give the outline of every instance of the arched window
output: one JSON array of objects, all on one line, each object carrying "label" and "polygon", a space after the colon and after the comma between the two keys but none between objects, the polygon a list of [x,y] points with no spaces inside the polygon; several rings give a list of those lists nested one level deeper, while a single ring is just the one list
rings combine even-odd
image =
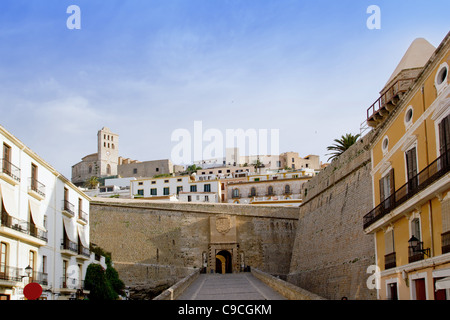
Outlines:
[{"label": "arched window", "polygon": [[291,192],[290,185],[285,185],[285,192],[286,194],[290,194]]},{"label": "arched window", "polygon": [[113,143],[112,145],[112,149],[115,149],[115,145]]},{"label": "arched window", "polygon": [[106,168],[107,174],[111,174],[111,166],[108,164]]},{"label": "arched window", "polygon": [[239,189],[235,188],[234,190],[233,188],[233,195],[232,193],[233,198],[238,198],[239,196]]},{"label": "arched window", "polygon": [[273,189],[272,185],[271,187],[270,185],[268,188],[268,195],[273,195],[274,194]]},{"label": "arched window", "polygon": [[93,173],[92,172],[92,165],[89,165],[88,170],[89,174]]}]

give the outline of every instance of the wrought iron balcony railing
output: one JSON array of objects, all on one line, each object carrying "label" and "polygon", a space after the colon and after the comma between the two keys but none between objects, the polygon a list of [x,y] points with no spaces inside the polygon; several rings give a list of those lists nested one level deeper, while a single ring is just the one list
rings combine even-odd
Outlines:
[{"label": "wrought iron balcony railing", "polygon": [[448,231],[442,234],[441,233],[442,250],[442,254],[449,253],[450,251],[450,231]]},{"label": "wrought iron balcony railing", "polygon": [[9,176],[18,182],[20,182],[20,174],[21,170],[10,162],[9,160],[3,158],[0,162],[1,168],[1,172]]},{"label": "wrought iron balcony railing", "polygon": [[1,225],[23,233],[48,242],[48,232],[35,227],[35,225],[27,221],[18,219],[14,217],[10,216],[4,211],[1,216]]},{"label": "wrought iron balcony railing", "polygon": [[62,200],[62,210],[69,213],[71,216],[75,216],[75,212],[74,205],[67,200]]},{"label": "wrought iron balcony railing", "polygon": [[383,201],[363,217],[363,225],[364,229],[368,227],[383,217],[418,193],[449,172],[450,166],[450,148],[429,165],[413,177],[390,196]]},{"label": "wrought iron balcony railing", "polygon": [[43,197],[45,197],[45,185],[40,182],[36,179],[30,177],[29,180],[29,185],[30,189],[38,194]]},{"label": "wrought iron balcony railing", "polygon": [[61,277],[60,288],[63,289],[69,289],[73,290],[84,289],[85,287],[84,281],[83,280],[79,280],[75,278],[63,277]]},{"label": "wrought iron balcony railing", "polygon": [[17,282],[22,280],[22,275],[24,275],[24,269],[22,268],[13,267],[3,264],[1,265],[0,266],[0,280],[9,281],[13,281]]},{"label": "wrought iron balcony railing", "polygon": [[68,250],[73,252],[77,254],[78,254],[78,244],[75,242],[71,241],[68,239],[62,239],[61,242],[61,249],[66,250]]},{"label": "wrought iron balcony railing", "polygon": [[397,253],[393,252],[392,253],[385,255],[385,269],[395,268],[396,266],[396,254]]},{"label": "wrought iron balcony railing", "polygon": [[85,212],[81,210],[79,210],[78,217],[81,220],[87,223],[88,221],[88,214]]}]

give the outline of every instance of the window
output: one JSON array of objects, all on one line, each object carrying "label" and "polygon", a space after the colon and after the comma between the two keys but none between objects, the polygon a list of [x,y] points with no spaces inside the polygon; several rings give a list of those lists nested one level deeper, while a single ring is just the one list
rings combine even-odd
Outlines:
[{"label": "window", "polygon": [[417,172],[418,174],[417,164],[416,147],[413,147],[413,148],[409,150],[405,153],[406,161],[407,174],[408,184],[408,191],[411,192],[415,192],[413,191],[417,189],[418,183],[417,179],[418,181]]},{"label": "window", "polygon": [[143,182],[138,182],[139,187],[140,186],[143,185]]},{"label": "window", "polygon": [[205,184],[204,187],[204,192],[211,192],[211,185],[209,184]]},{"label": "window", "polygon": [[394,194],[395,189],[394,176],[394,169],[391,169],[386,175],[381,178],[379,182],[380,192],[380,202],[387,200],[385,203],[385,207],[387,210],[390,206],[390,202],[391,202],[389,198],[392,194]]},{"label": "window", "polygon": [[385,246],[385,269],[393,268],[396,267],[396,256],[394,246],[394,232],[393,230],[389,230],[384,234]]},{"label": "window", "polygon": [[205,197],[205,202],[209,202],[209,197],[207,194]]},{"label": "window", "polygon": [[232,194],[233,198],[235,198],[239,197],[239,189],[235,188],[234,190],[233,188]]},{"label": "window", "polygon": [[274,194],[273,189],[272,185],[271,187],[270,185],[268,188],[268,195],[273,195]]},{"label": "window", "polygon": [[292,162],[294,162],[294,158],[292,158]]},{"label": "window", "polygon": [[421,240],[420,226],[420,222],[419,218],[416,218],[411,221],[411,235],[418,239],[419,240]]},{"label": "window", "polygon": [[169,180],[164,180],[164,183],[169,183]]},{"label": "window", "polygon": [[191,196],[189,194],[188,196],[188,202],[191,202],[192,200]]},{"label": "window", "polygon": [[27,264],[31,267],[32,271],[30,278],[30,282],[33,282],[35,273],[34,274],[35,269],[35,265],[36,261],[35,252],[30,250],[29,253],[29,264]]},{"label": "window", "polygon": [[182,180],[183,179],[179,178],[178,177],[177,182],[182,182]]},{"label": "window", "polygon": [[256,196],[256,189],[257,188],[253,187],[251,189],[251,194],[250,194],[252,197]]},{"label": "window", "polygon": [[138,169],[136,168],[133,169],[133,174],[137,174],[138,173]]},{"label": "window", "polygon": [[141,196],[145,195],[144,194],[144,190],[143,189],[139,189],[138,191],[137,189],[137,194]]},{"label": "window", "polygon": [[383,153],[386,153],[388,150],[389,143],[389,139],[386,135],[383,139],[382,144],[382,149]]},{"label": "window", "polygon": [[150,195],[155,196],[157,195],[157,189],[156,188],[152,188],[151,190],[150,188]]},{"label": "window", "polygon": [[111,168],[110,164],[107,164],[106,171],[106,172],[109,176],[111,173]]},{"label": "window", "polygon": [[3,242],[1,242],[0,245],[0,278],[3,279],[7,279],[3,276],[6,276],[7,268],[7,244]]},{"label": "window", "polygon": [[11,171],[11,149],[8,145],[4,144],[3,145],[3,163],[2,168],[3,172],[8,173],[8,175]]},{"label": "window", "polygon": [[286,194],[290,194],[291,192],[290,185],[285,185],[285,192]]},{"label": "window", "polygon": [[177,194],[178,194],[183,191],[183,187],[181,186],[177,186]]},{"label": "window", "polygon": [[450,142],[450,114],[449,114],[440,122],[438,126],[439,136],[439,151],[441,156],[445,154],[444,158],[444,162],[448,165],[449,164]]},{"label": "window", "polygon": [[154,169],[157,171],[155,172],[159,172],[159,168]]},{"label": "window", "polygon": [[412,125],[413,111],[413,107],[411,106],[409,106],[405,113],[405,117],[404,121],[406,126],[410,125],[411,123]]},{"label": "window", "polygon": [[91,174],[92,172],[92,165],[89,165],[88,169],[88,173]]},{"label": "window", "polygon": [[190,188],[190,192],[197,192],[197,185],[191,185]]},{"label": "window", "polygon": [[151,184],[156,184],[156,181],[151,181]]},{"label": "window", "polygon": [[439,68],[436,74],[435,79],[435,86],[438,94],[442,92],[443,89],[447,86],[448,78],[448,67],[447,63],[444,62]]},{"label": "window", "polygon": [[163,191],[163,195],[169,195],[169,187],[164,187]]}]

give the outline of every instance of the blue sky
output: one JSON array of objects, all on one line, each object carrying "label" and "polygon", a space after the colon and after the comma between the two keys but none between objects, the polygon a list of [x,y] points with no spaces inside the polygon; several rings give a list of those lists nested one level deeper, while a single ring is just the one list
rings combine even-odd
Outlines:
[{"label": "blue sky", "polygon": [[[171,133],[178,128],[193,130],[194,121],[201,120],[204,128],[231,129],[280,129],[280,152],[297,151],[302,156],[317,154],[326,162],[326,147],[346,132],[358,133],[367,108],[378,98],[378,94],[413,40],[422,36],[437,47],[450,29],[448,15],[450,5],[449,1],[387,1],[211,0],[121,1],[85,0],[1,0],[0,6],[0,123],[67,177],[71,177],[71,166],[88,154],[96,152],[96,132],[105,125],[120,136],[120,155],[142,161],[169,158],[175,143],[170,141]],[[66,27],[67,7],[74,4],[81,8],[81,30],[70,30]],[[381,10],[381,30],[368,30],[366,8],[377,4]]]}]

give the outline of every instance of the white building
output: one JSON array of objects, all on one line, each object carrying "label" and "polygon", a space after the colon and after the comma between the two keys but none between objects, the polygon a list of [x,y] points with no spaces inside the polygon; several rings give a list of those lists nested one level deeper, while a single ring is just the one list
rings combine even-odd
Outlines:
[{"label": "white building", "polygon": [[191,176],[181,176],[154,178],[136,179],[138,180],[131,181],[131,194],[133,198],[142,198],[154,200],[192,202],[219,202],[221,192],[219,180],[211,177],[203,176],[198,177],[195,174]]},{"label": "white building", "polygon": [[263,174],[253,174],[248,176],[246,180],[242,181],[236,181],[228,183],[227,188],[227,198],[228,203],[241,204],[264,205],[281,206],[300,206],[302,203],[302,185],[313,177],[319,171],[311,169],[303,169],[294,171],[280,170]]},{"label": "white building", "polygon": [[[38,282],[43,288],[42,299],[69,299],[88,292],[82,289],[87,266],[96,260],[89,250],[89,198],[56,170],[0,125],[0,144],[2,148],[0,166],[0,195],[1,213],[0,236],[0,299],[24,300],[23,287],[30,282]],[[104,257],[102,263],[105,268]]]},{"label": "white building", "polygon": [[82,189],[89,197],[93,198],[97,197],[106,198],[112,197],[125,198],[131,198],[130,189],[130,181],[136,180],[136,177],[130,177],[126,178],[121,178],[105,179],[104,185],[94,189]]}]

